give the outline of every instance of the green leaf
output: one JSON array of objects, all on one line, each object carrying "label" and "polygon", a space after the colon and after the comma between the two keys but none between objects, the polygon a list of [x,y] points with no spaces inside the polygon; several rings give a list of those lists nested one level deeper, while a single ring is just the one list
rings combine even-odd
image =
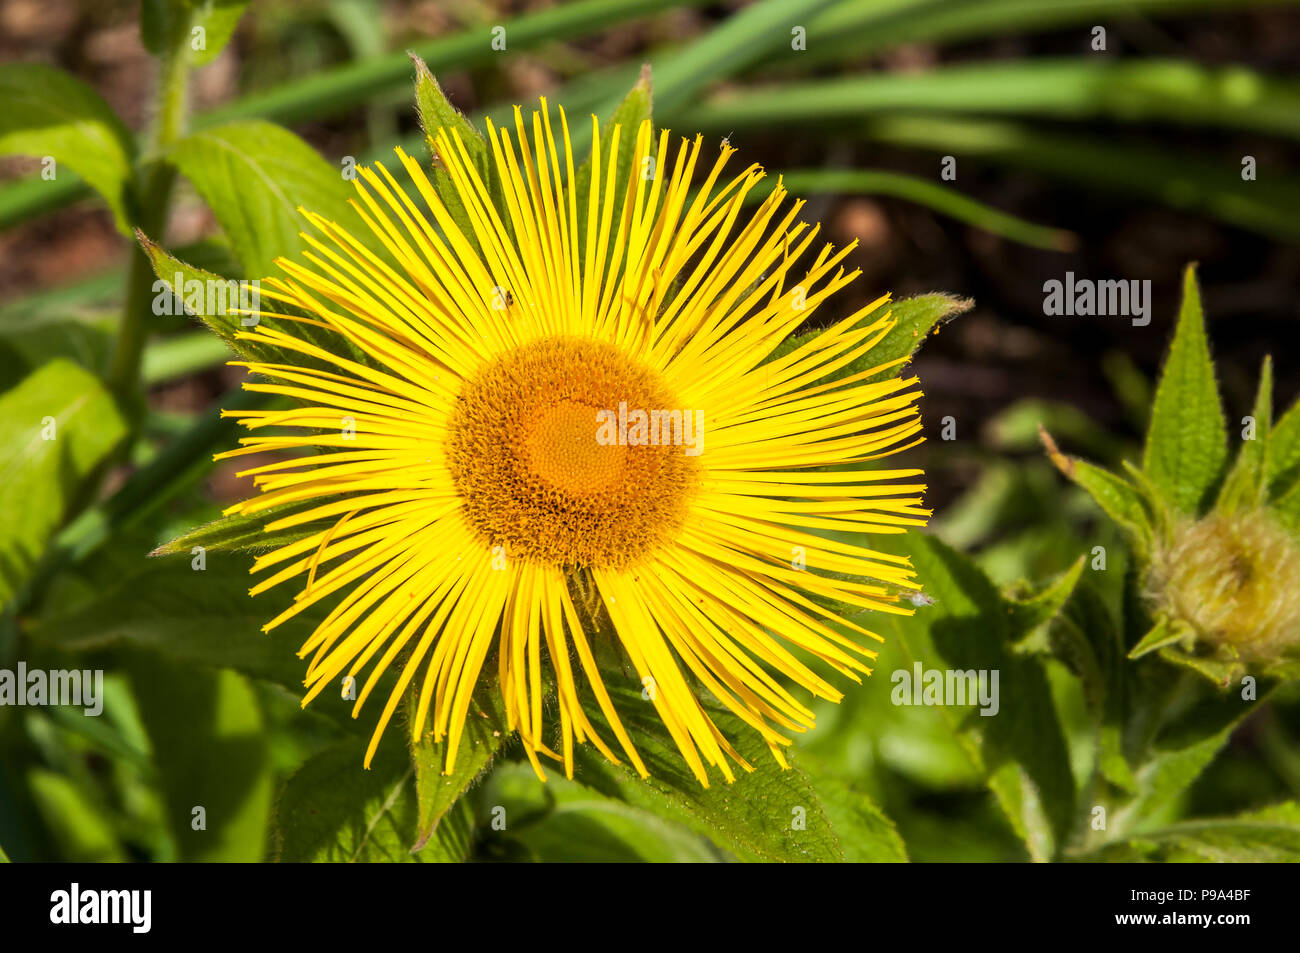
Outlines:
[{"label": "green leaf", "polygon": [[108,367],[118,323],[115,315],[101,314],[71,319],[65,314],[56,315],[47,313],[34,317],[0,321],[0,381],[16,380],[57,358],[68,358],[98,376],[102,376]]},{"label": "green leaf", "polygon": [[1300,803],[1290,801],[1231,817],[1186,821],[1142,834],[1137,848],[1148,856],[1144,859],[1168,862],[1261,863],[1300,863]]},{"label": "green leaf", "polygon": [[926,0],[893,0],[881,3],[842,2],[819,15],[809,26],[809,38],[816,37],[805,56],[818,65],[849,57],[855,61],[882,50],[907,44],[940,44],[988,37],[1007,38],[1034,32],[1059,31],[1077,24],[1105,23],[1113,19],[1168,15],[1224,7],[1224,0],[1075,0],[1069,3],[1045,4],[1035,0],[967,0],[959,4],[935,4]]},{"label": "green leaf", "polygon": [[1230,724],[1216,733],[1186,745],[1157,748],[1145,761],[1136,775],[1136,795],[1112,818],[1111,827],[1115,832],[1125,832],[1142,829],[1144,823],[1154,812],[1170,812],[1176,808],[1177,800],[1213,759],[1231,735],[1234,725]]},{"label": "green leaf", "polygon": [[194,44],[198,39],[192,35],[191,62],[197,66],[205,65],[217,57],[230,40],[251,0],[194,0],[196,15],[192,25],[204,29],[203,46],[195,50]]},{"label": "green leaf", "polygon": [[657,863],[716,862],[721,856],[708,842],[681,825],[644,810],[604,796],[576,782],[552,775],[542,783],[527,764],[507,763],[493,770],[477,798],[482,818],[491,820],[491,832],[486,834],[484,850],[488,857],[563,862],[646,862]]},{"label": "green leaf", "polygon": [[323,531],[333,525],[333,521],[315,521],[295,527],[269,533],[264,529],[267,523],[314,505],[314,500],[301,503],[281,504],[255,514],[231,514],[195,528],[157,547],[150,555],[157,556],[191,554],[197,545],[210,551],[262,553]]},{"label": "green leaf", "polygon": [[1167,122],[1203,127],[1226,127],[1294,138],[1300,137],[1300,88],[1288,77],[1271,77],[1237,65],[1215,69],[1191,61],[1073,56],[1062,59],[995,60],[942,66],[921,71],[855,72],[835,77],[761,86],[721,94],[690,114],[706,127],[787,127],[791,124],[840,124],[884,112],[1033,116],[1082,121],[1102,119],[1130,123]]},{"label": "green leaf", "polygon": [[1300,485],[1300,401],[1296,401],[1283,415],[1271,432],[1266,465],[1267,481],[1270,497],[1280,499]]},{"label": "green leaf", "polygon": [[141,7],[141,34],[144,45],[153,54],[162,55],[182,45],[186,48],[191,64],[200,66],[212,61],[227,44],[251,0],[143,0]]},{"label": "green leaf", "polygon": [[972,707],[940,707],[976,769],[985,777],[1005,815],[1034,858],[1047,859],[1059,849],[1073,820],[1075,788],[1068,752],[1041,659],[1015,651],[1011,643],[1007,607],[990,581],[971,560],[926,534],[910,533],[896,541],[900,550],[910,557],[925,591],[935,602],[910,617],[888,616],[863,620],[887,640],[896,639],[905,647],[908,659],[928,670],[998,674],[998,709],[991,715],[980,714]]},{"label": "green leaf", "polygon": [[[418,835],[412,850],[422,850],[434,834],[445,815],[486,771],[497,753],[511,734],[497,705],[498,691],[494,685],[476,692],[458,747],[456,760],[451,771],[446,771],[447,741],[434,742],[431,731],[424,731],[411,747],[411,760],[414,767],[418,809]],[[417,692],[413,689],[408,695],[408,719],[414,717]],[[478,704],[479,699],[487,700],[486,704]]]},{"label": "green leaf", "polygon": [[232,245],[246,275],[256,277],[271,274],[276,257],[294,257],[308,247],[299,233],[310,227],[298,211],[300,206],[360,236],[369,232],[357,212],[347,203],[354,190],[343,177],[342,167],[332,166],[295,134],[269,122],[253,120],[225,124],[195,132],[178,141],[167,154],[212,209]]},{"label": "green leaf", "polygon": [[27,580],[54,533],[75,510],[91,479],[127,434],[127,424],[107,390],[95,376],[66,359],[49,362],[0,396],[0,511],[6,515],[0,534],[0,606],[7,605]]},{"label": "green leaf", "polygon": [[[211,330],[240,358],[252,362],[281,363],[337,371],[337,367],[330,362],[298,352],[288,352],[262,342],[239,339],[237,335],[257,325],[283,331],[328,351],[362,363],[374,364],[374,360],[340,334],[313,324],[288,321],[268,315],[245,315],[241,310],[256,310],[261,300],[257,286],[221,276],[181,261],[164,250],[139,230],[136,235],[158,278],[154,288],[158,293],[169,292],[188,315],[196,317]],[[275,309],[277,313],[298,314],[298,310],[277,301]]]},{"label": "green leaf", "polygon": [[1262,365],[1257,393],[1252,411],[1253,435],[1250,439],[1244,439],[1236,461],[1225,480],[1215,507],[1227,512],[1258,507],[1266,503],[1272,422],[1272,391],[1273,387],[1271,358],[1266,356]]},{"label": "green leaf", "polygon": [[1149,560],[1156,530],[1164,525],[1160,501],[1151,499],[1149,494],[1121,477],[1079,459],[1065,456],[1059,452],[1050,437],[1044,431],[1042,436],[1052,461],[1063,474],[1085,490],[1105,513],[1124,533],[1126,539],[1141,562]]},{"label": "green leaf", "polygon": [[[165,290],[191,315],[197,318],[224,341],[235,353],[250,359],[269,358],[270,352],[251,342],[236,340],[234,335],[255,325],[256,318],[238,313],[239,290],[237,281],[186,263],[171,255],[142,232],[137,230],[136,237],[149,260],[158,278],[155,288],[160,295]],[[223,290],[222,296],[212,295],[209,308],[209,287]]]},{"label": "green leaf", "polygon": [[[1057,251],[1070,250],[1076,246],[1077,238],[1070,232],[1033,223],[971,198],[952,188],[916,176],[877,170],[838,169],[790,169],[781,172],[781,183],[795,196],[814,194],[860,195],[882,195],[901,198],[998,236],[1034,247]],[[746,204],[753,204],[767,197],[770,189],[754,188],[746,195]]]},{"label": "green leaf", "polygon": [[475,249],[480,246],[464,202],[459,199],[459,192],[439,157],[436,139],[439,130],[445,130],[453,145],[458,137],[508,229],[512,229],[495,164],[485,137],[462,113],[453,107],[423,60],[412,53],[411,58],[416,70],[416,104],[422,130],[433,161],[432,179],[435,190],[461,233]]},{"label": "green leaf", "polygon": [[[651,776],[644,780],[625,764],[613,765],[590,745],[575,746],[575,780],[607,796],[677,821],[744,859],[768,861],[840,861],[845,855],[809,779],[790,757],[791,769],[781,771],[758,734],[727,710],[709,705],[709,715],[755,769],[751,774],[737,769],[737,780],[729,785],[715,776],[709,788],[703,788],[684,763],[677,748],[653,708],[635,689],[620,687],[612,679],[606,683],[618,712]],[[590,717],[606,738],[613,736],[594,702],[586,707]]]},{"label": "green leaf", "polygon": [[697,98],[708,85],[721,77],[733,75],[752,65],[789,55],[793,27],[807,22],[818,13],[833,5],[831,0],[762,0],[738,10],[712,29],[702,32],[689,46],[662,60],[656,68],[658,93],[662,109],[676,112],[685,104]]},{"label": "green leaf", "polygon": [[[1004,165],[1093,190],[1113,192],[1200,215],[1291,242],[1300,239],[1300,180],[1284,176],[1262,178],[1244,190],[1238,174],[1227,175],[1221,156],[1182,148],[1153,146],[1147,141],[1115,135],[1072,135],[1049,129],[1043,123],[974,119],[945,115],[913,115],[900,113],[871,119],[857,127],[866,138],[908,148],[930,150],[939,156],[954,155],[972,166]],[[718,129],[734,128],[719,108]]]},{"label": "green leaf", "polygon": [[812,781],[831,824],[843,849],[845,861],[855,863],[900,863],[908,861],[906,847],[894,824],[865,792],[857,790],[804,755],[801,760]]},{"label": "green leaf", "polygon": [[[295,654],[300,643],[324,615],[324,610],[314,606],[270,633],[263,633],[260,627],[293,602],[290,592],[277,589],[255,598],[249,596],[249,559],[243,555],[206,554],[206,570],[194,569],[195,561],[188,557],[160,557],[148,561],[141,552],[139,572],[123,576],[118,585],[101,589],[90,602],[44,617],[29,630],[34,641],[72,651],[84,651],[120,644],[153,650],[181,663],[227,668],[284,686],[296,694],[303,692],[304,664]],[[324,692],[321,709],[338,700],[338,692]]]},{"label": "green leaf", "polygon": [[850,374],[901,359],[906,359],[903,363],[868,378],[866,382],[880,381],[900,375],[928,335],[937,334],[944,323],[971,309],[973,301],[936,292],[891,302],[888,307],[896,324],[888,333],[858,361],[845,368],[841,373]]},{"label": "green leaf", "polygon": [[1300,535],[1300,480],[1291,489],[1270,504],[1271,508],[1278,517],[1280,522],[1291,530],[1293,534]]},{"label": "green leaf", "polygon": [[113,824],[100,805],[67,776],[44,768],[34,767],[27,773],[27,783],[45,826],[50,831],[64,861],[84,863],[110,863],[123,862],[128,858],[113,829]]},{"label": "green leaf", "polygon": [[1226,424],[1207,340],[1204,319],[1194,266],[1189,266],[1185,272],[1182,303],[1174,339],[1157,387],[1143,460],[1143,469],[1175,509],[1192,516],[1200,515],[1209,503],[1222,475],[1227,456]]},{"label": "green leaf", "polygon": [[53,187],[63,175],[61,165],[75,171],[107,201],[119,230],[126,234],[136,214],[132,167],[136,149],[130,133],[109,106],[92,87],[61,70],[34,63],[0,65],[0,100],[5,106],[0,112],[0,155],[19,154],[54,158],[54,179],[42,183]]},{"label": "green leaf", "polygon": [[[836,371],[836,377],[845,377],[884,365],[890,365],[865,379],[864,383],[886,380],[899,376],[930,333],[937,333],[942,324],[973,307],[973,301],[935,292],[886,303],[880,307],[890,311],[895,324],[872,348],[855,361]],[[820,334],[820,329],[787,338],[768,360],[783,356]]]},{"label": "green leaf", "polygon": [[230,670],[213,671],[173,662],[148,653],[134,653],[127,664],[134,696],[148,736],[164,802],[166,825],[176,843],[181,861],[260,862],[265,856],[267,826],[271,811],[272,787],[269,741],[255,694],[244,677]]},{"label": "green leaf", "polygon": [[416,840],[418,809],[413,770],[399,746],[381,746],[370,770],[362,769],[364,744],[350,741],[335,746],[309,759],[287,783],[278,803],[276,818],[276,859],[282,862],[427,862],[464,860],[471,849],[471,833],[467,814],[459,811],[438,826],[435,839],[417,853],[411,849]]},{"label": "green leaf", "polygon": [[1014,640],[1019,640],[1056,617],[1075,590],[1085,566],[1086,558],[1081,556],[1069,569],[1041,591],[1028,598],[1006,597],[1010,637]]}]

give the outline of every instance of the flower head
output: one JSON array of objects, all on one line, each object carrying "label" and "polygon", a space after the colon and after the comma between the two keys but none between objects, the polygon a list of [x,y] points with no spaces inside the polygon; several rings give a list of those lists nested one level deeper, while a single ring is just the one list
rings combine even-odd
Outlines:
[{"label": "flower head", "polygon": [[1263,666],[1283,661],[1300,647],[1300,550],[1293,536],[1264,508],[1232,512],[1213,512],[1198,521],[1180,520],[1154,553],[1147,581],[1149,599],[1157,610],[1190,626],[1196,640],[1227,661],[1241,660]]},{"label": "flower head", "polygon": [[[325,599],[334,605],[305,643],[307,701],[348,675],[361,682],[358,711],[387,670],[398,672],[371,740],[367,764],[403,696],[414,693],[413,732],[445,739],[450,770],[476,688],[491,688],[539,775],[541,754],[572,766],[575,740],[648,772],[605,687],[610,678],[635,678],[700,782],[750,766],[710,718],[701,698],[711,697],[761,734],[775,756],[814,720],[803,694],[839,700],[826,670],[857,680],[875,655],[859,609],[908,614],[898,595],[916,588],[907,560],[863,547],[860,535],[923,525],[921,471],[861,466],[920,441],[915,378],[879,380],[881,366],[844,373],[895,325],[882,297],[790,348],[789,336],[857,275],[840,267],[850,249],[821,244],[779,182],[751,215],[741,211],[764,172],[755,164],[728,178],[729,145],[708,165],[700,137],[673,145],[668,131],[616,129],[604,156],[594,118],[590,186],[581,202],[565,114],[558,143],[545,100],[528,125],[516,108],[513,134],[488,126],[489,177],[454,129],[435,132],[439,189],[415,160],[397,151],[414,195],[382,164],[361,171],[355,204],[371,234],[355,235],[309,211],[311,251],[262,284],[268,319],[239,337],[301,361],[249,361],[250,389],[295,399],[293,409],[236,412],[251,434],[226,456],[275,451],[315,452],[247,469],[261,492],[230,511],[271,516],[269,531],[328,524],[257,559],[255,594],[291,581],[303,588],[268,630]],[[618,163],[617,141],[635,135],[630,165]],[[600,668],[612,649],[620,652],[627,674]]]}]

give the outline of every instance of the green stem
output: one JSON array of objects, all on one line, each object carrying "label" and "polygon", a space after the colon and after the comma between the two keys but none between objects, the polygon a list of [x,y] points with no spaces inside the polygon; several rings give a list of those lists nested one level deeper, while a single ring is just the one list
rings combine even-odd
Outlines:
[{"label": "green stem", "polygon": [[[153,158],[143,175],[138,222],[141,231],[158,240],[166,224],[169,203],[176,176],[175,168],[162,159],[162,154],[184,131],[188,109],[188,82],[190,59],[188,19],[176,30],[174,43],[162,58],[157,103],[157,117],[153,140]],[[126,302],[110,373],[110,387],[129,406],[136,402],[142,355],[148,332],[147,321],[152,312],[154,271],[148,258],[138,246],[133,251],[127,286]]]}]

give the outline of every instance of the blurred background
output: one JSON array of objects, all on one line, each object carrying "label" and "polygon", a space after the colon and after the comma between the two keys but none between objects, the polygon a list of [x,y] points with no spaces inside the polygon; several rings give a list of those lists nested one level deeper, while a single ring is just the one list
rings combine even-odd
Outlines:
[{"label": "blurred background", "polygon": [[[223,53],[194,73],[192,125],[256,117],[281,123],[305,138],[332,164],[388,157],[395,143],[421,155],[407,49],[424,56],[454,105],[477,119],[547,96],[574,114],[607,117],[647,61],[655,73],[655,124],[729,142],[809,200],[805,214],[835,243],[859,242],[849,262],[863,273],[850,292],[860,304],[888,291],[899,297],[936,290],[972,299],[975,307],[928,340],[914,364],[923,386],[928,442],[916,455],[928,472],[937,534],[969,553],[1001,584],[1060,573],[1100,534],[1095,509],[1065,487],[1043,457],[1036,427],[1042,421],[1066,450],[1111,465],[1140,446],[1154,378],[1172,332],[1183,266],[1198,260],[1209,329],[1230,421],[1247,413],[1261,360],[1270,350],[1277,361],[1277,407],[1288,407],[1300,392],[1300,2],[1233,0],[866,0],[759,2],[388,0],[255,0]],[[12,380],[52,334],[99,355],[120,312],[129,247],[106,208],[69,176],[42,182],[34,159],[0,157],[0,372]],[[156,65],[140,41],[138,2],[0,0],[0,60],[57,64],[96,88],[134,131],[148,127]],[[220,343],[176,317],[145,352],[152,432],[177,433],[243,376],[221,365]],[[1300,784],[1296,752],[1274,734],[1257,743],[1246,733],[1241,764],[1207,774],[1193,794],[1205,811],[1263,800]],[[1151,281],[1151,323],[1139,328],[1122,317],[1047,317],[1042,283],[1071,273],[1081,278]],[[213,212],[182,181],[164,237],[179,258],[232,274]],[[194,489],[208,513],[244,494],[231,466],[211,470]],[[884,798],[924,860],[928,819],[895,806],[931,795],[911,788]],[[942,786],[931,764],[897,783]],[[1003,848],[972,837],[971,856],[1002,856]],[[954,850],[952,829],[935,829],[933,850]],[[505,26],[505,51],[491,48],[497,26]],[[200,513],[187,505],[181,529]]]}]

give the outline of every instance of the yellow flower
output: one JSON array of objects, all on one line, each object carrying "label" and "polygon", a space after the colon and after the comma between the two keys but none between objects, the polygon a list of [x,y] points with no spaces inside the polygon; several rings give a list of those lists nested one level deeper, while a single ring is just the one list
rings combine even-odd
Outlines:
[{"label": "yellow flower", "polygon": [[[304,706],[327,686],[369,668],[354,716],[387,668],[401,668],[368,747],[366,765],[400,701],[418,677],[413,732],[444,740],[451,771],[474,691],[495,667],[502,709],[540,777],[539,753],[561,761],[571,776],[575,739],[648,773],[611,700],[595,660],[618,646],[695,776],[706,786],[711,765],[732,781],[732,763],[752,771],[699,700],[710,696],[760,733],[775,757],[814,717],[795,689],[838,701],[841,693],[811,667],[817,663],[856,681],[876,653],[858,643],[880,638],[844,616],[864,609],[908,614],[897,598],[916,587],[908,561],[845,541],[846,534],[896,533],[925,523],[919,470],[872,470],[859,465],[921,441],[915,378],[867,382],[880,368],[836,376],[894,327],[885,296],[776,357],[790,334],[859,274],[839,267],[849,249],[822,245],[796,280],[794,266],[817,239],[779,183],[750,218],[740,210],[764,172],[756,164],[726,180],[727,143],[694,196],[690,193],[702,140],[671,142],[641,123],[626,180],[619,180],[618,127],[604,158],[593,116],[592,185],[580,209],[566,119],[559,152],[544,99],[528,133],[516,108],[515,137],[489,126],[488,142],[505,197],[498,209],[458,133],[439,130],[433,145],[456,195],[439,195],[420,166],[398,149],[426,214],[381,163],[360,173],[356,206],[372,233],[363,239],[304,211],[319,234],[302,262],[278,261],[287,277],[263,281],[263,297],[292,307],[265,317],[333,332],[340,346],[328,350],[262,322],[240,338],[304,357],[302,363],[244,363],[262,379],[246,389],[296,398],[295,409],[236,412],[249,431],[287,427],[286,435],[252,435],[225,456],[311,448],[319,452],[248,469],[261,493],[227,511],[253,515],[288,504],[300,508],[265,525],[272,532],[327,519],[329,528],[257,558],[255,594],[294,579],[303,584],[295,602],[267,630],[322,600],[341,597],[298,653],[308,658]],[[462,234],[448,205],[463,203],[473,235]],[[601,738],[590,714],[597,706],[614,738]]]}]

